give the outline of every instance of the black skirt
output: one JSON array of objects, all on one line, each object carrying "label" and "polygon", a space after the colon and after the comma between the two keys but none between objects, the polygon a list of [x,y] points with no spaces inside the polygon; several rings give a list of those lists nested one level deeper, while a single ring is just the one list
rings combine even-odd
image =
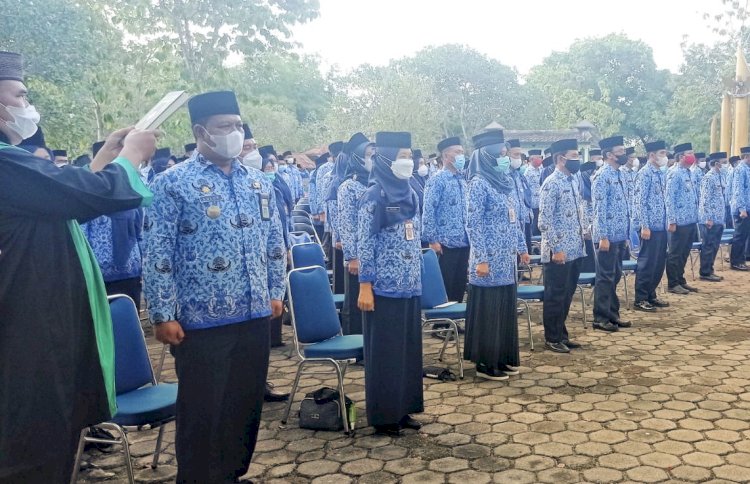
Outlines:
[{"label": "black skirt", "polygon": [[375,295],[375,311],[363,313],[366,408],[369,425],[398,424],[406,415],[424,411],[422,376],[422,353],[421,308],[420,297],[406,298],[388,298]]},{"label": "black skirt", "polygon": [[517,317],[516,285],[510,285],[494,287],[482,287],[469,284],[467,306],[466,330],[464,348],[464,359],[469,360],[477,364],[483,364],[490,368],[498,369],[504,365],[511,366],[519,366],[520,362]]}]

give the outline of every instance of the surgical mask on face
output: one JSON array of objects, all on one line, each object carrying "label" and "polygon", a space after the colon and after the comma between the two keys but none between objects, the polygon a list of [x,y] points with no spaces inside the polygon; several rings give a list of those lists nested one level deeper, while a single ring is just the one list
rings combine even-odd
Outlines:
[{"label": "surgical mask on face", "polygon": [[394,161],[391,166],[391,169],[394,175],[399,179],[403,180],[407,180],[412,177],[413,169],[413,161],[409,158],[402,158]]},{"label": "surgical mask on face", "polygon": [[371,156],[369,156],[364,159],[364,165],[365,169],[367,172],[371,172],[373,165],[373,161]]},{"label": "surgical mask on face", "polygon": [[660,165],[660,170],[665,173],[666,171],[667,173],[668,167],[666,165],[662,165],[661,167]]},{"label": "surgical mask on face", "polygon": [[36,110],[34,106],[30,104],[27,107],[5,106],[1,104],[7,112],[13,117],[13,121],[6,121],[6,126],[16,133],[20,137],[23,139],[29,138],[35,134],[38,129],[38,124],[40,120],[40,115]]},{"label": "surgical mask on face", "polygon": [[624,155],[616,155],[616,160],[617,164],[621,166],[626,164],[628,160],[628,155],[626,154],[622,154]]},{"label": "surgical mask on face", "polygon": [[230,133],[225,135],[213,135],[207,132],[206,130],[209,140],[216,146],[210,147],[212,151],[227,159],[232,159],[237,157],[241,153],[244,142],[244,131],[240,131],[234,130]]},{"label": "surgical mask on face", "polygon": [[460,171],[464,170],[465,166],[465,156],[462,154],[458,155],[456,155],[454,161],[454,166],[456,170]]},{"label": "surgical mask on face", "polygon": [[656,158],[657,164],[659,167],[663,167],[667,165],[668,161],[668,157],[664,156],[662,157],[658,157]]},{"label": "surgical mask on face", "polygon": [[632,169],[633,171],[637,171],[640,167],[640,160],[636,159],[634,159],[632,165]]},{"label": "surgical mask on face", "polygon": [[278,168],[278,172],[283,174],[288,172],[288,166],[286,165],[279,165]]},{"label": "surgical mask on face", "polygon": [[683,160],[685,164],[689,166],[694,164],[696,161],[696,159],[694,155],[692,154],[688,154],[684,156]]},{"label": "surgical mask on face", "polygon": [[704,161],[702,161],[698,163],[698,167],[701,169],[705,169],[706,165],[706,162]]},{"label": "surgical mask on face", "polygon": [[520,167],[520,172],[523,176],[525,174],[528,168],[528,165],[524,165]]},{"label": "surgical mask on face", "polygon": [[522,163],[522,159],[520,158],[517,159],[511,158],[510,163],[511,168],[513,169],[517,169],[521,167]]},{"label": "surgical mask on face", "polygon": [[571,173],[569,174],[575,174],[579,172],[580,170],[580,166],[581,164],[580,159],[566,159],[565,164],[566,169]]},{"label": "surgical mask on face", "polygon": [[418,174],[423,177],[427,176],[428,172],[428,167],[424,165],[421,165],[418,169]]},{"label": "surgical mask on face", "polygon": [[604,163],[603,159],[601,160],[596,160],[595,163],[597,167],[602,167]]},{"label": "surgical mask on face", "polygon": [[510,158],[506,156],[502,156],[504,157],[500,157],[496,158],[497,166],[493,168],[502,173],[505,173],[509,170],[510,166]]},{"label": "surgical mask on face", "polygon": [[265,176],[271,181],[275,181],[276,176],[276,172],[264,172]]},{"label": "surgical mask on face", "polygon": [[262,158],[257,149],[246,154],[242,161],[243,164],[249,167],[254,168],[260,170],[262,165]]}]

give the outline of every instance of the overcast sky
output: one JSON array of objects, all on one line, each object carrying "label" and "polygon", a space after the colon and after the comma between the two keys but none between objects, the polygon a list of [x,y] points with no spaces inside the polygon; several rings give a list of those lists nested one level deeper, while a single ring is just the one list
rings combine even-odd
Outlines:
[{"label": "overcast sky", "polygon": [[682,60],[680,44],[687,33],[692,41],[713,42],[714,36],[702,18],[704,11],[720,11],[720,0],[689,0],[677,1],[653,0],[351,0],[320,0],[320,16],[316,20],[294,29],[294,40],[303,44],[302,52],[321,55],[324,70],[336,65],[345,72],[363,63],[386,64],[389,60],[410,55],[427,46],[454,43],[465,44],[516,69],[523,74],[555,50],[565,50],[577,39],[617,32],[645,42],[653,48],[657,67],[677,71]]}]

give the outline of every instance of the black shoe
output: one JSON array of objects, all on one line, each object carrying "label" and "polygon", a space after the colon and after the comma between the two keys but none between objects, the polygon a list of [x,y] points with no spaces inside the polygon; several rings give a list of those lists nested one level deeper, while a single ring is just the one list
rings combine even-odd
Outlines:
[{"label": "black shoe", "polygon": [[678,285],[668,289],[668,292],[675,294],[681,295],[685,295],[689,294],[690,291],[680,285]]},{"label": "black shoe", "polygon": [[551,342],[545,341],[545,347],[554,352],[559,353],[569,353],[570,349],[564,343],[560,342],[554,343],[556,342]]},{"label": "black shoe", "polygon": [[737,264],[736,266],[734,263],[731,267],[732,270],[741,271],[747,271],[750,269],[744,263],[742,264]]},{"label": "black shoe", "polygon": [[611,323],[621,328],[629,328],[632,326],[632,322],[619,319],[611,322]]},{"label": "black shoe", "polygon": [[420,430],[422,428],[422,424],[420,422],[408,415],[401,419],[400,426],[404,428],[416,430]]},{"label": "black shoe", "polygon": [[643,300],[645,301],[641,301],[635,302],[633,308],[636,310],[647,312],[652,312],[656,311],[656,307],[651,303],[647,301]]},{"label": "black shoe", "polygon": [[700,276],[700,279],[705,281],[714,282],[719,282],[723,280],[723,278],[717,275],[713,274],[706,276]]},{"label": "black shoe", "polygon": [[498,369],[489,368],[483,365],[478,365],[476,371],[476,376],[482,378],[490,380],[499,381],[510,379],[508,375],[502,371]]},{"label": "black shoe", "polygon": [[396,437],[401,436],[401,426],[398,424],[389,424],[387,425],[375,425],[374,428],[376,434],[392,436]]},{"label": "black shoe", "polygon": [[570,349],[578,349],[582,347],[582,345],[578,343],[569,340],[565,340],[561,342]]},{"label": "black shoe", "polygon": [[698,289],[685,283],[681,285],[682,288],[690,292],[698,293]]},{"label": "black shoe", "polygon": [[510,376],[514,376],[519,374],[520,373],[518,369],[516,368],[510,367],[506,365],[502,365],[499,369],[501,371],[506,374]]},{"label": "black shoe", "polygon": [[264,399],[265,402],[277,402],[288,401],[290,394],[288,393],[279,393],[274,391],[272,386],[267,383],[265,388]]},{"label": "black shoe", "polygon": [[670,303],[666,302],[657,298],[656,299],[650,300],[649,303],[656,308],[665,308],[670,306]]},{"label": "black shoe", "polygon": [[620,329],[617,325],[608,321],[606,322],[594,322],[593,325],[593,329],[598,330],[600,330],[608,332],[616,332]]}]

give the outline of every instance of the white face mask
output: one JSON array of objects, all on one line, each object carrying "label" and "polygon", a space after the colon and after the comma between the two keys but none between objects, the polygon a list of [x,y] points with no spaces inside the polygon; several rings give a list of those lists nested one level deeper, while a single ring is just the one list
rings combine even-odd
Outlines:
[{"label": "white face mask", "polygon": [[706,165],[706,162],[704,161],[698,163],[698,167],[701,169],[705,169]]},{"label": "white face mask", "polygon": [[597,167],[599,167],[603,166],[604,162],[603,159],[601,160],[597,160],[595,163]]},{"label": "white face mask", "polygon": [[519,169],[522,164],[522,160],[521,158],[515,159],[511,158],[511,162],[510,165],[512,169]]},{"label": "white face mask", "polygon": [[242,163],[246,166],[260,170],[262,166],[262,158],[257,149],[256,149],[246,154],[242,161]]},{"label": "white face mask", "polygon": [[668,162],[668,157],[664,156],[662,157],[656,157],[657,165],[661,167],[663,166],[666,166]]},{"label": "white face mask", "polygon": [[640,161],[639,159],[635,159],[632,163],[632,169],[633,171],[637,171],[640,167]]},{"label": "white face mask", "polygon": [[371,172],[373,164],[373,161],[371,156],[369,156],[364,159],[364,166],[367,172]]},{"label": "white face mask", "polygon": [[418,168],[418,174],[423,177],[427,176],[428,172],[428,167],[424,165],[423,165]]},{"label": "white face mask", "polygon": [[210,141],[216,146],[210,147],[212,151],[225,158],[230,159],[236,158],[241,153],[244,142],[244,131],[240,131],[234,130],[230,133],[225,135],[212,135],[207,132]]},{"label": "white face mask", "polygon": [[40,119],[40,115],[33,105],[29,104],[28,106],[22,108],[14,106],[4,106],[7,112],[13,117],[13,121],[6,121],[6,126],[16,133],[20,137],[23,139],[29,138],[37,132]]},{"label": "white face mask", "polygon": [[407,180],[412,177],[413,169],[413,160],[410,158],[401,158],[403,159],[398,159],[393,162],[391,167],[392,171],[396,177],[402,180]]}]

